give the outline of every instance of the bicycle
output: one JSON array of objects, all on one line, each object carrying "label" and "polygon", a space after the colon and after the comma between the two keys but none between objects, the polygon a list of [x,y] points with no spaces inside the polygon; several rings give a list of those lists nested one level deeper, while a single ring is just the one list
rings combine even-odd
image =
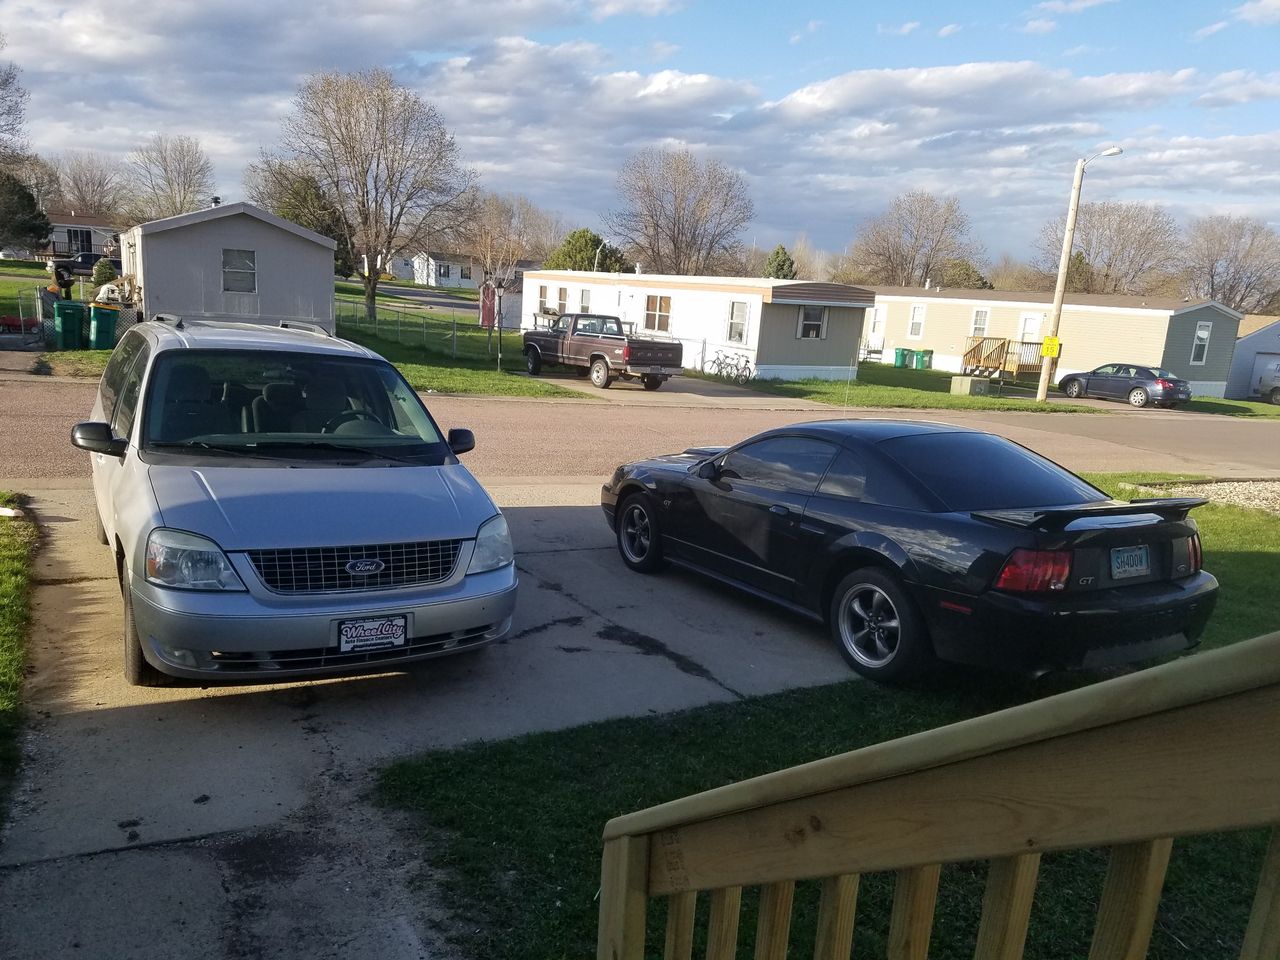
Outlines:
[{"label": "bicycle", "polygon": [[708,363],[709,372],[716,376],[730,381],[737,384],[745,383],[752,378],[753,373],[749,359],[745,355],[735,354],[726,354],[718,350],[715,355]]}]

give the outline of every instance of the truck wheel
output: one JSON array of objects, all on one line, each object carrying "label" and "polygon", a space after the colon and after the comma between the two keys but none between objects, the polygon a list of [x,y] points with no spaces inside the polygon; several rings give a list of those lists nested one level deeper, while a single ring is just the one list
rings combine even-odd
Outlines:
[{"label": "truck wheel", "polygon": [[531,376],[536,376],[540,373],[542,365],[540,354],[536,349],[529,349],[525,355],[527,372]]},{"label": "truck wheel", "polygon": [[612,385],[608,362],[602,359],[597,359],[591,363],[590,372],[591,383],[598,388],[605,389]]},{"label": "truck wheel", "polygon": [[659,389],[662,385],[663,379],[656,375],[645,375],[643,378],[643,386],[646,391],[653,391]]}]

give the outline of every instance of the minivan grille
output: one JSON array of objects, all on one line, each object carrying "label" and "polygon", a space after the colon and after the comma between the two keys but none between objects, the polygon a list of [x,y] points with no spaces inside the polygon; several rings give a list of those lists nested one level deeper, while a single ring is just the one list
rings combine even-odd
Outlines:
[{"label": "minivan grille", "polygon": [[[256,571],[268,588],[280,593],[319,593],[373,590],[444,582],[452,576],[463,541],[455,539],[404,543],[310,548],[249,550],[247,554]],[[367,574],[352,573],[346,567],[354,561],[380,561],[383,567],[379,570]]]}]

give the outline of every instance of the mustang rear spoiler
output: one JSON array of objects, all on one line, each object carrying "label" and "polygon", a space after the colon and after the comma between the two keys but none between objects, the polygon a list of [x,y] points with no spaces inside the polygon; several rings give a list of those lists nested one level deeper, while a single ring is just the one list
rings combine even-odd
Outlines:
[{"label": "mustang rear spoiler", "polygon": [[721,453],[728,449],[726,446],[705,446],[703,447],[697,447],[687,448],[683,453],[699,457],[712,457]]},{"label": "mustang rear spoiler", "polygon": [[1206,498],[1185,497],[1181,498],[1157,498],[1137,499],[1130,502],[1108,501],[1062,507],[980,511],[971,513],[971,517],[1004,525],[1051,532],[1061,530],[1074,520],[1095,517],[1154,514],[1171,521],[1185,520],[1190,510],[1208,503]]}]

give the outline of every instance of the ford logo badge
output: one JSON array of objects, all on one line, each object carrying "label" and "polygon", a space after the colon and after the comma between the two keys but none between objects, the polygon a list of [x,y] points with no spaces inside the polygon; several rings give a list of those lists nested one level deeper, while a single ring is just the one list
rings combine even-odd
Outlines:
[{"label": "ford logo badge", "polygon": [[353,576],[367,576],[376,574],[382,572],[385,568],[385,563],[379,559],[369,558],[364,559],[359,559],[348,562],[345,566],[346,571]]}]

